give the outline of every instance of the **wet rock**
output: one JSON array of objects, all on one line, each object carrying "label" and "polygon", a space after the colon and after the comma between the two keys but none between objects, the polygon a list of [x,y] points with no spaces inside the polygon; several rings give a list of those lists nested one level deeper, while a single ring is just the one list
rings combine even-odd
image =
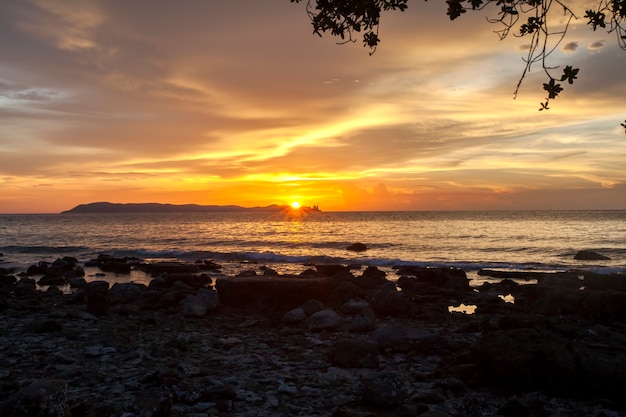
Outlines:
[{"label": "wet rock", "polygon": [[379,351],[375,342],[364,337],[358,337],[350,339],[345,339],[335,342],[329,355],[329,360],[332,365],[344,368],[378,368],[379,364]]},{"label": "wet rock", "polygon": [[219,307],[219,296],[216,291],[208,289],[200,289],[196,295],[188,295],[184,300],[182,304],[182,312],[185,317],[200,317],[205,316],[207,312],[214,311]]},{"label": "wet rock", "polygon": [[319,276],[330,277],[346,274],[350,274],[350,270],[348,266],[341,265],[335,264],[319,264],[315,266],[316,271]]},{"label": "wet rock", "polygon": [[588,289],[593,290],[613,290],[626,292],[626,274],[622,273],[604,274],[600,274],[588,272],[585,272],[582,284]]},{"label": "wet rock", "polygon": [[471,357],[475,366],[474,378],[484,384],[513,389],[538,390],[546,393],[579,398],[600,394],[609,398],[620,398],[626,388],[626,369],[622,366],[626,361],[626,337],[620,333],[613,332],[606,329],[591,330],[585,333],[560,325],[565,334],[544,330],[527,328],[493,332],[484,334],[470,347]]},{"label": "wet rock", "polygon": [[108,290],[109,288],[109,283],[101,280],[89,282],[84,289],[84,298],[86,306],[86,311],[91,314],[98,316],[103,316],[108,313],[110,306],[110,302]]},{"label": "wet rock", "polygon": [[317,312],[310,316],[306,321],[307,326],[310,330],[315,331],[331,330],[337,328],[342,322],[342,320],[338,314],[334,311],[329,309],[325,309]]},{"label": "wet rock", "polygon": [[359,277],[354,281],[356,285],[367,290],[377,288],[389,282],[386,278],[386,273],[374,266],[369,266],[365,270],[360,277]]},{"label": "wet rock", "polygon": [[577,252],[575,256],[574,257],[575,260],[609,260],[612,259],[608,257],[600,254],[594,251],[588,250],[582,250],[578,252]]},{"label": "wet rock", "polygon": [[158,262],[142,265],[142,269],[151,274],[157,276],[164,273],[171,274],[181,273],[182,274],[193,273],[197,273],[201,272],[200,267],[196,264],[187,263],[183,262]]},{"label": "wet rock", "polygon": [[144,390],[137,393],[133,407],[134,412],[143,417],[168,417],[171,415],[172,403],[172,396],[168,391],[162,390]]},{"label": "wet rock", "polygon": [[322,310],[326,308],[325,307],[324,303],[314,299],[311,299],[302,304],[300,307],[306,316],[309,316]]},{"label": "wet rock", "polygon": [[138,284],[132,283],[114,283],[111,287],[108,292],[109,299],[112,304],[126,304],[135,302],[139,297],[142,291],[143,286]]},{"label": "wet rock", "polygon": [[366,293],[364,289],[358,286],[354,283],[350,281],[342,281],[333,288],[330,294],[329,298],[332,303],[336,305],[344,303],[351,299],[364,297]]},{"label": "wet rock", "polygon": [[346,250],[357,252],[362,252],[367,250],[367,246],[365,244],[358,242],[356,243],[350,244],[350,245],[346,247]]},{"label": "wet rock", "polygon": [[323,300],[327,298],[333,283],[329,278],[302,278],[266,277],[246,277],[244,278],[217,278],[215,286],[219,294],[222,303],[229,306],[252,309],[285,310],[295,308],[312,298]]},{"label": "wet rock", "polygon": [[397,351],[415,350],[420,349],[426,353],[437,353],[440,347],[441,338],[434,333],[426,329],[409,327],[398,323],[387,323],[380,326],[373,331],[371,336],[377,343],[379,349],[387,349]]},{"label": "wet rock", "polygon": [[71,417],[67,393],[67,384],[64,380],[46,379],[31,383],[18,391],[0,410],[2,416],[21,417]]},{"label": "wet rock", "polygon": [[371,308],[366,308],[362,310],[353,318],[348,327],[349,332],[359,333],[368,332],[375,328],[376,318],[375,312]]},{"label": "wet rock", "polygon": [[42,286],[59,285],[63,285],[67,284],[67,282],[66,278],[62,275],[44,275],[37,281],[38,285]]},{"label": "wet rock", "polygon": [[433,410],[435,411],[429,411],[419,414],[418,417],[452,417],[451,415],[445,412],[437,410]]},{"label": "wet rock", "polygon": [[304,311],[301,307],[298,307],[298,308],[290,310],[284,314],[282,318],[282,322],[287,323],[298,323],[304,321],[307,317],[307,316]]},{"label": "wet rock", "polygon": [[394,283],[389,283],[376,293],[371,302],[371,306],[376,313],[377,314],[383,316],[407,316],[411,314],[411,301],[408,295],[404,292],[398,292]]},{"label": "wet rock", "polygon": [[370,304],[365,300],[358,298],[352,298],[342,304],[341,309],[344,313],[353,314],[358,313],[364,309],[369,308]]},{"label": "wet rock", "polygon": [[582,301],[578,313],[586,317],[601,321],[607,323],[616,322],[626,323],[626,292],[607,290],[603,291],[588,291]]},{"label": "wet rock", "polygon": [[383,371],[366,376],[362,381],[360,387],[360,398],[363,403],[384,407],[396,406],[401,404],[408,399],[411,394],[410,384],[406,376],[402,373],[387,371]]},{"label": "wet rock", "polygon": [[[450,290],[463,291],[470,290],[469,281],[464,270],[457,268],[431,268],[404,266],[399,269],[398,273],[404,277],[404,282],[398,281],[398,286],[405,291],[418,291],[423,290],[424,286],[418,284],[427,284],[433,287]],[[414,280],[408,279],[410,276],[414,277]]]},{"label": "wet rock", "polygon": [[87,283],[84,277],[75,277],[73,278],[68,279],[68,282],[70,286],[70,288],[83,288],[85,287]]},{"label": "wet rock", "polygon": [[142,291],[137,301],[137,305],[144,309],[156,309],[162,306],[161,302],[161,298],[163,295],[162,291],[148,289],[143,291]]}]

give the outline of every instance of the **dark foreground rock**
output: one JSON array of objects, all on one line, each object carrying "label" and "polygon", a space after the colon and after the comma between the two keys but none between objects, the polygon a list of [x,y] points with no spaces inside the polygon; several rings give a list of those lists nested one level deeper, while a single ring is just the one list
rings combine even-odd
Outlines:
[{"label": "dark foreground rock", "polygon": [[[589,279],[590,289],[576,289],[578,274],[527,286],[506,282],[469,290],[466,275],[457,270],[406,269],[402,292],[375,267],[356,277],[343,265],[317,268],[306,277],[250,276],[218,278],[215,285],[200,271],[193,273],[177,264],[157,266],[158,275],[147,285],[91,282],[67,295],[53,287],[42,293],[31,278],[14,279],[10,272],[3,273],[0,316],[0,416],[125,417],[276,416],[441,416],[615,417],[626,416],[626,321],[621,276]],[[504,290],[516,296],[517,304],[479,309],[476,315],[452,314],[445,310],[449,303],[497,298]]]}]

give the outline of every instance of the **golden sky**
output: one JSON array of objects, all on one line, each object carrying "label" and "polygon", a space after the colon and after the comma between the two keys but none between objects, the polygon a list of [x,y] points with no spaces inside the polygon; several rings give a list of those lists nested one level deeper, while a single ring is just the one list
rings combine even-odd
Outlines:
[{"label": "golden sky", "polygon": [[335,38],[314,36],[303,4],[292,4],[287,0],[189,1],[143,0],[25,0],[0,3],[0,213],[58,212],[93,201],[259,205],[299,203],[307,205],[319,204],[323,210],[565,209],[626,209],[626,137],[620,124],[626,117],[626,52],[620,50],[613,34],[590,31],[583,19],[576,23],[551,60],[552,64],[580,66],[579,80],[554,100],[549,111],[538,112],[545,76],[538,66],[527,76],[516,101],[512,94],[522,73],[525,40],[513,37],[500,42],[482,13],[469,13],[453,23],[446,18],[445,2],[410,2],[408,12],[383,15],[380,46],[372,57],[360,42],[338,46]]}]

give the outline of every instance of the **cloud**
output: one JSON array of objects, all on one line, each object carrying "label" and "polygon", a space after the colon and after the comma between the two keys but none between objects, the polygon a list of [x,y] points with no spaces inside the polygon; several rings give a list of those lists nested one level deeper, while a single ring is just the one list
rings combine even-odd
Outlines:
[{"label": "cloud", "polygon": [[615,45],[580,50],[579,45],[602,44],[589,36],[589,29],[575,27],[574,40],[553,54],[555,67],[564,56],[567,64],[582,68],[578,78],[553,104],[550,112],[537,112],[546,75],[535,67],[526,76],[517,100],[511,98],[524,66],[517,37],[500,42],[480,11],[450,23],[444,2],[415,3],[406,13],[385,14],[380,30],[381,45],[372,57],[360,43],[338,46],[335,38],[313,36],[304,5],[275,0],[230,2],[190,1],[183,4],[138,0],[134,2],[34,0],[0,3],[0,116],[2,123],[0,173],[11,180],[12,198],[36,201],[33,184],[54,184],[40,201],[50,202],[52,193],[72,199],[86,199],[105,191],[121,199],[200,198],[204,192],[226,204],[229,199],[254,204],[255,197],[265,204],[299,188],[325,207],[344,208],[377,207],[453,207],[456,200],[505,204],[508,194],[536,188],[554,189],[626,182],[622,164],[625,157],[619,124],[626,88],[623,72],[623,57]]},{"label": "cloud", "polygon": [[588,50],[596,50],[603,49],[605,46],[605,41],[595,41],[597,42],[590,43],[587,47]]},{"label": "cloud", "polygon": [[569,42],[565,44],[562,49],[565,52],[574,52],[578,49],[579,43],[577,42]]},{"label": "cloud", "polygon": [[0,96],[10,99],[15,100],[44,101],[49,100],[57,95],[57,92],[41,89],[27,87],[17,84],[12,84],[8,82],[0,80]]}]

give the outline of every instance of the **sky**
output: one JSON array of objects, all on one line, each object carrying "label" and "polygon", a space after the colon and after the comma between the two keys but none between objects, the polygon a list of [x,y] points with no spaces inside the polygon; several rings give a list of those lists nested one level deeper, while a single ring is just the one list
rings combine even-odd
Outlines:
[{"label": "sky", "polygon": [[551,57],[548,64],[580,67],[579,79],[552,102],[548,111],[537,111],[545,96],[540,85],[547,80],[538,65],[527,74],[516,100],[512,96],[523,70],[527,39],[510,36],[501,42],[485,18],[495,11],[469,13],[451,23],[443,1],[410,1],[408,11],[383,14],[379,35],[382,41],[374,55],[359,42],[337,45],[337,38],[314,36],[304,3],[294,4],[287,0],[189,0],[177,2],[162,0],[25,0],[0,2],[0,213],[56,213],[88,202],[202,204],[260,206],[297,202],[327,211],[382,210],[626,209],[626,136],[620,124],[626,119],[626,53],[618,47],[615,34],[591,31],[582,18],[572,24],[567,35]]}]

